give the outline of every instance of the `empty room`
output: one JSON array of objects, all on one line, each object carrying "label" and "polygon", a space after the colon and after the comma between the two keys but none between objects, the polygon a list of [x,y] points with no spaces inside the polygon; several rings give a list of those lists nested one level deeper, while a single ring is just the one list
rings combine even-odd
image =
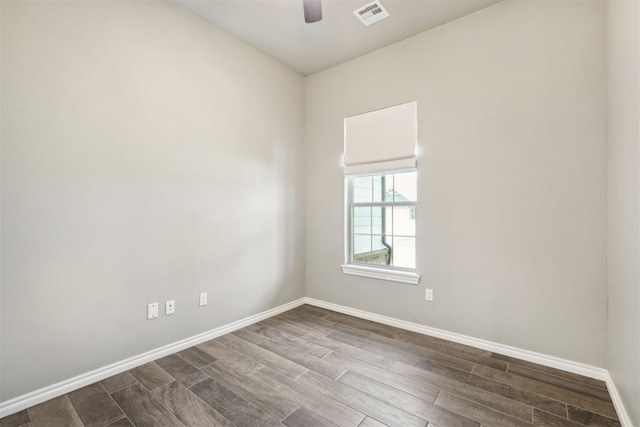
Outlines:
[{"label": "empty room", "polygon": [[640,427],[640,0],[0,0],[0,427],[247,426],[477,427],[500,426]]}]

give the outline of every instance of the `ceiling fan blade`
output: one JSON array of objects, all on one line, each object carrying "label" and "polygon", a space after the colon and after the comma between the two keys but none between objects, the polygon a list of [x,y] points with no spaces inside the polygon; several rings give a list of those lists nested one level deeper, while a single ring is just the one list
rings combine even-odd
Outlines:
[{"label": "ceiling fan blade", "polygon": [[314,23],[322,20],[322,4],[321,0],[303,0],[304,14],[306,23]]}]

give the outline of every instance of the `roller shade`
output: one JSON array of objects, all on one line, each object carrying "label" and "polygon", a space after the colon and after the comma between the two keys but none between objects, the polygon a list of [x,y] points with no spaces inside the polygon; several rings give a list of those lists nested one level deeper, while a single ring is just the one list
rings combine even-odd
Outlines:
[{"label": "roller shade", "polygon": [[411,102],[346,118],[344,122],[345,136],[344,173],[349,175],[416,167],[416,155],[417,127],[416,123],[417,107],[417,102]]}]

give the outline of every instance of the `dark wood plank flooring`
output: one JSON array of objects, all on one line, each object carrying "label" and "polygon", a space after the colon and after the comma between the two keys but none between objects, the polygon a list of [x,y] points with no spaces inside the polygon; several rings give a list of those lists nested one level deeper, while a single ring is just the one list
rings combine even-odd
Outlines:
[{"label": "dark wood plank flooring", "polygon": [[440,339],[402,330],[315,307],[305,305],[229,334],[147,364],[35,406],[0,420],[0,427],[81,426],[93,427],[144,426],[365,426],[572,426],[621,426],[604,382]]}]

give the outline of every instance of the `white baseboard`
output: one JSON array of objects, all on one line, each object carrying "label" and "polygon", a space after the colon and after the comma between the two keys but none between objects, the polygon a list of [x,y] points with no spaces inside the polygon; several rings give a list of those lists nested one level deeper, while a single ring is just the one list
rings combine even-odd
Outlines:
[{"label": "white baseboard", "polygon": [[620,423],[624,427],[633,427],[633,425],[629,414],[626,410],[623,404],[621,397],[613,380],[609,373],[607,373],[606,384],[610,395],[619,418]]},{"label": "white baseboard", "polygon": [[77,376],[12,399],[4,402],[0,402],[0,418],[4,417],[93,383],[107,378],[165,356],[185,349],[244,327],[304,304],[305,297],[245,318],[208,331],[138,355]]},{"label": "white baseboard", "polygon": [[616,387],[608,371],[605,369],[548,355],[497,343],[435,328],[386,316],[381,315],[312,298],[306,297],[303,303],[334,311],[415,332],[494,352],[550,367],[605,381],[619,418],[622,427],[633,427],[630,417],[623,404]]}]

